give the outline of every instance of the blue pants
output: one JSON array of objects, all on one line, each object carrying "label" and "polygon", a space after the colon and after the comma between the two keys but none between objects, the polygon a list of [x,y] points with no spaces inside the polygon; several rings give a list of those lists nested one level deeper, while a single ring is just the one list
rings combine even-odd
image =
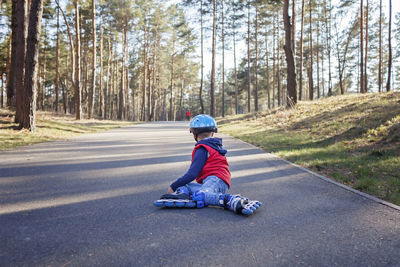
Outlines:
[{"label": "blue pants", "polygon": [[219,197],[227,191],[228,187],[228,185],[221,179],[215,176],[210,176],[205,179],[204,179],[202,184],[196,183],[189,183],[184,186],[178,188],[178,190],[186,191],[188,190],[190,195],[193,196],[193,195],[196,191],[203,192],[205,196],[204,200],[206,205],[220,206],[219,205]]}]

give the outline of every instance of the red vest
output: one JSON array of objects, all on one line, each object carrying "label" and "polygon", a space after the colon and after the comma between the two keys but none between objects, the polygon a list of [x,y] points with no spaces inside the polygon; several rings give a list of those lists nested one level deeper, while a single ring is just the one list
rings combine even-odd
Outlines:
[{"label": "red vest", "polygon": [[202,170],[195,180],[200,184],[206,177],[214,175],[221,179],[230,187],[231,175],[229,169],[229,165],[227,161],[225,156],[221,155],[218,151],[207,145],[203,144],[198,144],[194,149],[192,155],[192,162],[196,151],[199,147],[203,147],[209,152],[209,156]]}]

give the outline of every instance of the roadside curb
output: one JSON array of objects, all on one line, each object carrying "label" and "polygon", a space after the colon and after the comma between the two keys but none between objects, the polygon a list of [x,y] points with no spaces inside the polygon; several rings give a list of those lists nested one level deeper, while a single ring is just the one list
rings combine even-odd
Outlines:
[{"label": "roadside curb", "polygon": [[326,182],[333,184],[353,193],[354,193],[368,199],[383,205],[387,206],[396,210],[400,211],[400,206],[397,205],[383,200],[368,194],[362,192],[350,187],[335,181],[333,179],[323,176],[312,171],[308,169],[294,163],[284,159],[272,153],[266,151],[254,145],[239,139],[226,134],[225,135],[230,137],[235,140],[242,142],[264,152],[265,153],[270,155],[289,164],[309,173]]}]

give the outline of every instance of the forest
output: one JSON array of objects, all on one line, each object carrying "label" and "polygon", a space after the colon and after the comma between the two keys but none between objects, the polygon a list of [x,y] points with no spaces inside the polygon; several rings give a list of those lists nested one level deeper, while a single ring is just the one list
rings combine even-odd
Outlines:
[{"label": "forest", "polygon": [[216,116],[256,112],[282,106],[291,108],[299,101],[352,93],[387,92],[400,89],[400,12],[394,8],[391,0],[345,0],[341,1],[327,0],[277,0],[186,0],[178,1],[138,0],[76,0],[72,1],[54,0],[13,0],[1,2],[0,30],[0,106],[15,111],[15,121],[20,127],[35,131],[35,115],[37,110],[74,115],[76,120],[96,118],[136,121],[163,121],[183,120],[188,109],[194,114],[205,113]]}]

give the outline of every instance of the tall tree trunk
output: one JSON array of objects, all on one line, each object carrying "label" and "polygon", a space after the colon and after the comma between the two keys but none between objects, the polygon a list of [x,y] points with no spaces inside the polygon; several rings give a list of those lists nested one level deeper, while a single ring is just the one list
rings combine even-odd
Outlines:
[{"label": "tall tree trunk", "polygon": [[152,96],[151,107],[150,120],[156,120],[156,116],[155,113],[157,97],[156,94],[156,71],[157,63],[156,65],[157,59],[157,50],[158,34],[158,30],[156,29],[154,34],[153,53],[153,57],[152,62],[153,60],[152,71]]},{"label": "tall tree trunk", "polygon": [[75,0],[74,5],[75,3],[75,29],[76,33],[75,38],[75,80],[74,84],[76,85],[74,86],[75,92],[74,91],[75,98],[75,110],[76,120],[80,120],[82,119],[81,102],[82,97],[81,92],[81,87],[80,83],[81,77],[81,60],[80,55],[81,51],[80,40],[80,29],[79,0]]},{"label": "tall tree trunk", "polygon": [[67,96],[66,89],[67,79],[65,79],[65,84],[63,84],[62,79],[61,82],[62,93],[63,101],[63,106],[64,114],[68,113],[67,112]]},{"label": "tall tree trunk", "polygon": [[254,101],[255,111],[258,112],[258,5],[256,1],[255,5],[256,9],[255,20],[255,53],[254,72],[255,80],[254,97]]},{"label": "tall tree trunk", "polygon": [[124,59],[122,59],[122,62],[120,70],[119,69],[121,76],[119,82],[118,104],[117,119],[120,120],[124,119],[124,114],[125,100],[124,87],[125,85],[124,80],[125,76],[124,65]]},{"label": "tall tree trunk", "polygon": [[277,38],[278,36],[277,45],[277,91],[278,107],[282,105],[281,99],[282,101],[281,88],[281,61],[280,48],[281,44],[280,33],[279,27],[278,26],[278,31]]},{"label": "tall tree trunk", "polygon": [[[65,110],[64,108],[64,112],[66,115],[68,111],[68,107],[70,110],[71,106],[71,102],[70,99],[71,97],[69,93],[68,95],[67,89],[69,86],[69,84],[68,83],[72,81],[67,78],[69,78],[67,74],[65,77],[65,78],[60,80],[63,91],[63,99]],[[66,72],[71,72],[70,69],[72,68],[74,68],[69,66],[70,60],[71,62],[70,58],[72,54],[73,50],[68,50],[70,51],[66,51],[66,55],[65,68]],[[71,87],[73,87],[72,84]]]},{"label": "tall tree trunk", "polygon": [[202,96],[203,87],[204,73],[204,53],[203,49],[204,47],[203,40],[204,42],[203,29],[203,0],[200,0],[201,4],[200,13],[201,34],[201,77],[199,94],[200,106],[200,111],[202,115],[204,112],[204,106]]},{"label": "tall tree trunk", "polygon": [[174,78],[174,68],[175,44],[173,46],[172,60],[171,63],[171,72],[170,89],[170,107],[168,119],[170,121],[174,120],[173,119],[173,96]]},{"label": "tall tree trunk", "polygon": [[96,32],[95,15],[95,11],[96,7],[95,4],[95,0],[92,0],[92,10],[91,8],[92,23],[92,70],[91,85],[89,91],[89,96],[88,101],[89,99],[88,112],[88,119],[91,119],[93,115],[94,103],[94,99],[96,87]]},{"label": "tall tree trunk", "polygon": [[236,54],[236,31],[235,29],[233,35],[233,39],[234,57],[234,71],[235,89],[235,114],[238,114],[238,89],[237,72]]},{"label": "tall tree trunk", "polygon": [[250,100],[251,102],[251,84],[250,65],[250,1],[247,1],[248,13],[247,24],[248,28],[247,33],[247,76],[248,80],[247,89],[247,98],[248,96],[247,103],[248,113],[252,112],[251,111]]},{"label": "tall tree trunk", "polygon": [[147,37],[147,43],[146,41],[147,47],[148,58],[147,63],[147,85],[148,83],[147,90],[147,110],[146,115],[147,113],[146,120],[146,121],[150,121],[151,119],[151,114],[152,106],[151,108],[152,98],[152,85],[151,80],[152,70],[150,67],[151,59],[151,55],[150,48],[151,50],[150,39],[150,32]]},{"label": "tall tree trunk", "polygon": [[265,35],[265,50],[266,56],[265,54],[266,60],[266,81],[267,93],[268,105],[268,109],[272,108],[271,107],[270,87],[270,80],[269,65],[269,61],[268,44],[267,35]]},{"label": "tall tree trunk", "polygon": [[322,90],[322,97],[325,97],[325,82],[326,84],[325,75],[325,59],[324,61],[325,56],[326,40],[325,38],[325,43],[323,39],[322,43],[321,48],[322,46],[321,55],[321,74],[322,80],[321,78]]},{"label": "tall tree trunk", "polygon": [[305,0],[302,0],[301,18],[301,22],[300,41],[300,52],[299,59],[300,57],[299,67],[299,100],[302,100],[303,91],[302,87],[303,83],[303,43],[304,25],[304,12]]},{"label": "tall tree trunk", "polygon": [[[317,93],[317,98],[320,98],[320,69],[319,65],[320,55],[320,44],[319,39],[320,31],[320,27],[319,18],[317,21],[317,38],[316,42],[317,42],[316,48],[317,74],[317,87],[316,85]],[[318,2],[317,4],[317,10],[318,14],[320,14],[319,7]]]},{"label": "tall tree trunk", "polygon": [[309,52],[310,56],[309,69],[309,99],[312,100],[313,100],[314,93],[313,80],[313,55],[312,30],[312,0],[310,0],[309,3],[310,7],[309,5],[310,24],[309,38],[310,39],[309,44]]},{"label": "tall tree trunk", "polygon": [[[129,120],[130,116],[130,110],[129,93],[129,88],[130,90],[129,81],[129,69],[128,64],[125,68],[125,101],[126,105],[125,112],[124,118],[125,116],[125,120]],[[128,54],[128,49],[127,52]],[[127,60],[128,62],[128,57]]]},{"label": "tall tree trunk", "polygon": [[224,30],[225,32],[224,25],[224,0],[221,1],[222,7],[222,25],[221,29],[222,39],[222,90],[221,95],[222,93],[222,100],[221,107],[222,117],[226,116],[225,115],[225,35]]},{"label": "tall tree trunk", "polygon": [[110,35],[107,39],[108,49],[107,68],[106,78],[105,95],[104,101],[105,105],[104,114],[103,113],[103,118],[109,118],[110,110],[110,102],[111,95],[110,93],[111,89],[111,85],[112,65],[111,61],[112,57],[112,53],[113,49],[111,45]]},{"label": "tall tree trunk", "polygon": [[42,83],[41,85],[39,81],[39,87],[41,92],[40,95],[40,108],[43,112],[45,109],[45,103],[44,105],[45,99],[46,74],[47,70],[47,37],[46,24],[44,27],[44,35],[45,41],[44,39],[43,56],[43,60],[42,79]]},{"label": "tall tree trunk", "polygon": [[184,76],[182,73],[181,80],[181,85],[179,101],[179,108],[178,110],[179,114],[178,118],[179,120],[183,120],[183,101],[184,85]]},{"label": "tall tree trunk", "polygon": [[163,99],[161,116],[161,120],[165,121],[166,119],[167,121],[167,113],[166,109],[167,103],[167,90],[165,89],[163,89]]},{"label": "tall tree trunk", "polygon": [[145,114],[146,110],[145,106],[146,106],[146,79],[147,55],[147,49],[146,51],[147,43],[147,32],[146,27],[145,25],[143,40],[144,45],[143,46],[143,82],[142,97],[142,101],[141,114],[142,112],[141,120],[144,121],[145,121],[146,117]]},{"label": "tall tree trunk", "polygon": [[82,112],[83,114],[87,113],[88,107],[88,95],[89,97],[88,88],[89,75],[88,68],[89,68],[88,63],[88,40],[85,40],[85,38],[83,38],[83,34],[81,34],[82,46],[81,46],[83,50],[82,55],[82,60],[81,64],[82,64],[81,68],[82,86],[82,102],[81,100],[83,110]]},{"label": "tall tree trunk", "polygon": [[4,83],[5,85],[4,77],[4,73],[1,73],[1,86],[0,91],[1,89],[0,103],[0,107],[3,108],[4,108]]},{"label": "tall tree trunk", "polygon": [[[291,28],[292,26],[291,35],[291,45],[293,57],[294,62],[294,66],[296,66],[296,31],[295,33],[296,25],[296,0],[292,0],[292,15],[291,20],[292,18]],[[297,94],[297,83],[296,81],[296,86],[295,91],[296,89],[296,96]],[[296,102],[297,104],[297,100],[296,98]],[[295,70],[296,72],[296,69]]]},{"label": "tall tree trunk", "polygon": [[292,29],[290,23],[290,18],[288,13],[289,5],[289,0],[285,0],[283,8],[283,16],[285,31],[285,43],[284,48],[286,56],[287,68],[287,107],[292,107],[297,103],[296,80],[295,67],[294,58],[292,48],[292,42],[291,38],[292,34]]},{"label": "tall tree trunk", "polygon": [[24,83],[24,66],[26,46],[26,42],[27,8],[27,1],[18,0],[20,1],[16,1],[15,11],[16,21],[15,29],[16,33],[15,35],[16,39],[15,56],[15,63],[14,68],[15,74],[14,79],[15,85],[16,105],[16,109],[15,122],[20,123],[23,118],[23,105]]},{"label": "tall tree trunk", "polygon": [[[152,106],[151,108],[152,98],[152,90],[151,77],[150,60],[150,41],[148,38],[147,47],[149,48],[147,48],[149,60],[147,62],[147,81],[148,86],[147,95],[147,116],[146,120],[149,121],[151,121],[151,114]],[[150,38],[150,35],[147,37]]]},{"label": "tall tree trunk", "polygon": [[113,43],[111,43],[110,37],[110,35],[108,39],[109,49],[111,50],[109,54],[109,62],[110,66],[109,75],[109,80],[107,83],[108,91],[107,89],[108,94],[107,101],[107,118],[111,119],[112,117],[113,111],[114,95],[113,91],[114,92],[115,64],[114,60],[115,50]]},{"label": "tall tree trunk", "polygon": [[[332,95],[331,80],[331,61],[330,63],[331,57],[331,45],[330,40],[331,42],[330,28],[331,24],[331,20],[330,13],[331,15],[330,9],[331,9],[329,5],[329,20],[328,17],[328,4],[326,0],[324,0],[324,13],[325,21],[326,39],[325,48],[327,52],[328,60],[328,90],[327,95],[330,96]],[[325,95],[325,85],[324,83],[323,92],[324,97]],[[324,62],[324,57],[322,60],[322,65]],[[324,67],[322,67],[322,68],[324,72]],[[325,77],[324,74],[323,77]]]},{"label": "tall tree trunk", "polygon": [[[36,83],[37,81],[36,98],[36,106],[39,111],[40,105],[40,101],[41,81],[41,75],[43,71],[42,70],[42,66],[40,64],[40,58],[38,58],[38,69]],[[40,54],[40,40],[39,42],[39,56]]]},{"label": "tall tree trunk", "polygon": [[121,78],[119,96],[118,117],[116,117],[120,120],[126,118],[124,117],[125,111],[125,74],[127,50],[127,26],[128,28],[127,22],[127,18],[125,18],[125,23],[123,31],[123,50],[122,61],[121,74]]},{"label": "tall tree trunk", "polygon": [[213,0],[213,19],[212,40],[212,59],[211,74],[210,95],[210,114],[213,118],[215,115],[215,67],[216,47],[216,0]]},{"label": "tall tree trunk", "polygon": [[276,38],[276,17],[274,13],[273,18],[273,28],[274,26],[273,33],[273,48],[272,46],[273,54],[273,78],[272,85],[273,89],[272,96],[272,106],[274,109],[275,105],[275,97],[276,75]]},{"label": "tall tree trunk", "polygon": [[114,111],[114,103],[115,101],[114,96],[116,80],[116,68],[117,70],[116,64],[117,66],[116,60],[114,60],[114,56],[116,53],[116,49],[114,45],[112,45],[112,55],[110,79],[109,101],[109,119],[113,119]]},{"label": "tall tree trunk", "polygon": [[54,108],[55,112],[58,112],[59,94],[59,85],[60,81],[59,76],[59,62],[60,58],[59,53],[60,42],[59,23],[59,8],[57,8],[57,28],[56,47],[56,68],[55,87],[55,97]]},{"label": "tall tree trunk", "polygon": [[20,125],[21,128],[30,129],[31,133],[36,131],[36,100],[35,96],[36,92],[36,86],[37,84],[35,80],[37,76],[38,66],[38,60],[40,37],[42,16],[43,10],[43,0],[32,0],[30,8],[29,25],[28,29],[27,46],[25,63],[26,69],[25,67],[24,89],[25,87],[24,96],[23,116]]},{"label": "tall tree trunk", "polygon": [[11,107],[15,106],[16,88],[16,82],[15,78],[16,72],[16,62],[17,36],[17,4],[20,0],[13,0],[12,3],[11,29],[11,43],[10,41],[11,49],[11,56],[9,57],[10,61],[9,68],[7,76],[7,107]]},{"label": "tall tree trunk", "polygon": [[360,92],[363,93],[365,92],[364,81],[364,46],[363,48],[364,42],[364,32],[363,28],[364,24],[363,11],[364,7],[363,6],[363,0],[361,0],[360,3],[361,7],[360,5]]},{"label": "tall tree trunk", "polygon": [[369,2],[370,1],[366,0],[366,4],[365,23],[365,55],[364,74],[364,93],[368,92],[368,83],[367,72],[368,54],[368,41],[369,35],[368,31],[369,25]]},{"label": "tall tree trunk", "polygon": [[[135,89],[135,87],[133,87],[132,90],[131,94],[132,96],[132,121],[136,121],[137,120],[136,111],[137,113],[136,104]],[[133,77],[132,78],[133,80]]]},{"label": "tall tree trunk", "polygon": [[104,70],[103,61],[104,45],[103,43],[104,39],[103,32],[103,28],[101,24],[100,29],[100,76],[99,95],[99,108],[98,113],[99,117],[103,117],[105,106],[105,102],[104,98],[105,98],[104,79]]},{"label": "tall tree trunk", "polygon": [[392,0],[389,0],[389,15],[388,42],[389,49],[388,68],[388,76],[386,86],[386,90],[387,92],[391,91],[391,86],[390,81],[391,83],[392,62],[392,48],[391,37],[392,29],[391,31],[392,23]]},{"label": "tall tree trunk", "polygon": [[12,59],[11,61],[12,53],[12,35],[11,32],[8,36],[7,53],[6,73],[6,86],[5,84],[6,90],[5,88],[6,92],[5,93],[7,97],[7,101],[6,105],[8,106],[8,96],[10,92],[8,90],[8,86],[10,81],[11,75],[10,76],[11,72]]},{"label": "tall tree trunk", "polygon": [[379,14],[380,12],[379,19],[379,55],[378,72],[378,91],[381,92],[382,92],[382,52],[382,0],[380,0],[379,9]]}]

